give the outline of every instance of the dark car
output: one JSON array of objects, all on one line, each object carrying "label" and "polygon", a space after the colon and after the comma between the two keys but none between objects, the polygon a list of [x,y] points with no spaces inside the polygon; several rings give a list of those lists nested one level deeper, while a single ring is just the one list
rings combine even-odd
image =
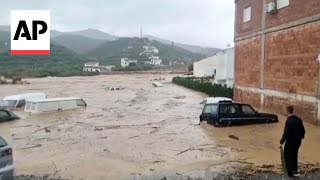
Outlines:
[{"label": "dark car", "polygon": [[1,109],[0,110],[0,123],[3,122],[9,121],[13,120],[20,119],[20,118],[11,112],[7,110]]},{"label": "dark car", "polygon": [[244,104],[229,102],[222,102],[224,101],[216,103],[208,104],[205,105],[202,113],[200,116],[200,122],[203,121],[207,121],[208,124],[211,124],[217,127],[222,126],[230,126],[230,124],[235,123],[249,123],[247,124],[256,123],[261,123],[278,122],[278,116],[273,114],[264,113],[260,113],[255,110],[248,104]]}]

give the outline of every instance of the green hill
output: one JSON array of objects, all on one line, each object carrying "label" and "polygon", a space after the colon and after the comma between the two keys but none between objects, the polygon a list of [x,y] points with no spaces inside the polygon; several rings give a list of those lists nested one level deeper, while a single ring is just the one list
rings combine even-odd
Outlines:
[{"label": "green hill", "polygon": [[120,65],[120,58],[125,57],[135,59],[142,61],[148,58],[144,56],[140,56],[140,53],[143,52],[143,46],[148,45],[154,46],[159,49],[159,55],[165,64],[169,64],[170,61],[181,60],[187,62],[199,60],[205,57],[204,55],[193,53],[173,45],[166,45],[156,41],[151,41],[146,38],[140,39],[142,38],[120,38],[113,41],[109,41],[104,43],[95,49],[88,53],[88,56],[95,57],[99,58],[101,63],[102,62],[116,65]]},{"label": "green hill", "polygon": [[2,49],[2,53],[0,53],[0,75],[11,76],[17,76],[15,75],[26,77],[35,77],[58,76],[67,76],[84,75],[82,71],[82,67],[84,62],[86,61],[85,58],[79,56],[70,50],[58,45],[51,44],[51,56],[11,56],[9,53],[9,47],[6,51]]},{"label": "green hill", "polygon": [[100,40],[86,37],[85,36],[69,34],[65,34],[57,36],[53,38],[52,37],[52,42],[63,46],[74,51],[75,52],[81,54],[85,54],[92,50],[100,45],[105,42],[104,40]]}]

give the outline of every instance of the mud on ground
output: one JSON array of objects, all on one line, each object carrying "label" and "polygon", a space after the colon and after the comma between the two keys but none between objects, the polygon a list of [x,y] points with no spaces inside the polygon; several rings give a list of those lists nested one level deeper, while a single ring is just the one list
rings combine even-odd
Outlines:
[{"label": "mud on ground", "polygon": [[[266,124],[217,128],[204,124],[199,125],[199,117],[202,107],[199,103],[206,97],[206,95],[171,84],[172,75],[152,75],[144,74],[142,75],[118,75],[87,77],[83,77],[28,79],[31,84],[16,85],[17,86],[2,85],[0,89],[0,98],[9,95],[30,92],[46,92],[49,97],[76,96],[83,98],[88,104],[87,109],[35,115],[26,113],[22,111],[14,111],[23,119],[0,124],[0,134],[13,146],[16,171],[17,175],[27,174],[40,175],[48,174],[54,177],[63,177],[69,179],[139,179],[157,177],[156,179],[171,174],[177,177],[192,178],[207,178],[216,176],[220,172],[232,172],[238,167],[271,165],[275,167],[280,164],[279,141],[283,128],[284,117],[280,118],[281,122],[276,124]],[[320,134],[319,128],[311,125],[306,125],[307,134],[306,139],[302,146],[300,159],[304,164],[320,162],[319,146]],[[160,76],[166,78],[165,86],[161,88],[155,88],[151,86],[150,80]],[[106,91],[105,87],[120,87],[125,89],[118,91]],[[236,136],[238,140],[229,138],[230,134]]]}]

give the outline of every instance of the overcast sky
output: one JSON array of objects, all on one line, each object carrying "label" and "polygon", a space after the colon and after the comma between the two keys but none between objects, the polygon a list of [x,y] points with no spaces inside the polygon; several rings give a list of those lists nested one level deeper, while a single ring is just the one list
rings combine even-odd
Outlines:
[{"label": "overcast sky", "polygon": [[67,31],[80,30],[90,28],[98,29],[118,36],[140,36],[140,27],[142,26],[144,35],[153,35],[162,38],[178,42],[197,45],[224,48],[233,42],[234,20],[234,0],[0,0],[0,25],[6,25],[10,24],[10,10],[17,9],[51,9],[51,28],[62,31]]}]

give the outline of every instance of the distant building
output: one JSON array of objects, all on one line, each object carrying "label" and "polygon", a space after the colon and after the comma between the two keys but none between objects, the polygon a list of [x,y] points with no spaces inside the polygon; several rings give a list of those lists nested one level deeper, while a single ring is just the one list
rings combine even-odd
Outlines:
[{"label": "distant building", "polygon": [[195,77],[211,77],[216,75],[216,73],[218,66],[218,60],[216,56],[212,56],[212,57],[207,58],[194,63],[194,68],[193,72]]},{"label": "distant building", "polygon": [[159,52],[159,51],[156,47],[152,46],[143,46],[144,51],[140,53],[140,56],[144,54],[158,54]]},{"label": "distant building", "polygon": [[85,63],[84,66],[83,71],[88,72],[105,72],[112,71],[112,68],[116,67],[114,65],[106,66],[101,66],[100,67],[99,62],[87,62],[89,63]]},{"label": "distant building", "polygon": [[234,83],[234,48],[231,48],[217,53],[213,56],[200,61],[194,63],[194,76],[197,77],[213,77],[214,79],[213,83],[216,84],[224,85],[228,87],[233,87]]},{"label": "distant building", "polygon": [[131,64],[137,64],[137,60],[132,60],[128,58],[121,58],[121,66],[122,68],[127,67]]},{"label": "distant building", "polygon": [[234,48],[229,48],[216,54],[218,61],[218,65],[214,83],[218,84],[225,85],[228,87],[233,87],[234,85]]},{"label": "distant building", "polygon": [[83,71],[90,72],[101,72],[101,67],[99,66],[99,62],[88,62],[84,64],[84,66]]},{"label": "distant building", "polygon": [[159,58],[159,56],[151,56],[150,58],[149,56],[150,62],[150,64],[155,66],[159,66],[162,65],[162,59]]}]

